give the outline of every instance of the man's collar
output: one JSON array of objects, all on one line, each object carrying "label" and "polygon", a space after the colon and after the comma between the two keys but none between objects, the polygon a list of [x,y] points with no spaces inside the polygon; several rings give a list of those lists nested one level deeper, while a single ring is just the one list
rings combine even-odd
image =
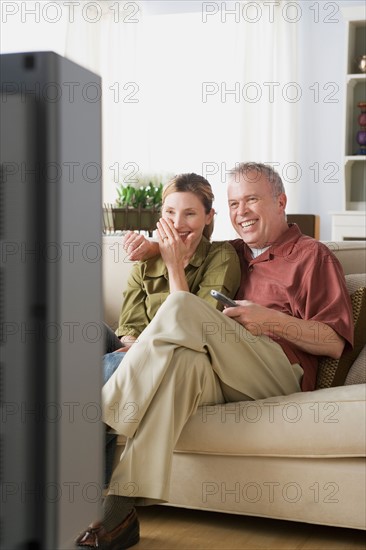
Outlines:
[{"label": "man's collar", "polygon": [[302,234],[299,228],[296,224],[288,224],[288,228],[275,242],[271,243],[269,247],[260,255],[255,258],[253,258],[251,250],[249,246],[244,242],[244,254],[245,258],[248,262],[265,261],[269,260],[277,256],[283,256],[284,252],[284,247],[286,247],[286,255],[288,255],[290,251],[302,235]]}]

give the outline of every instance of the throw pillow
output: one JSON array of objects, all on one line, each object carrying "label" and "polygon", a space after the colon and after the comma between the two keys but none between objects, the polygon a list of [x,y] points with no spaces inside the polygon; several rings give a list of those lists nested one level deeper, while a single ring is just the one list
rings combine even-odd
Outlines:
[{"label": "throw pillow", "polygon": [[366,384],[366,346],[364,346],[357,358],[352,365],[348,373],[347,377],[345,381],[345,385],[362,384]]},{"label": "throw pillow", "polygon": [[317,389],[343,385],[346,379],[348,373],[352,365],[366,343],[366,287],[361,287],[351,294],[352,307],[354,324],[354,346],[353,350],[347,351],[338,359],[334,359],[327,357],[323,357],[319,362],[318,368],[317,385]]}]

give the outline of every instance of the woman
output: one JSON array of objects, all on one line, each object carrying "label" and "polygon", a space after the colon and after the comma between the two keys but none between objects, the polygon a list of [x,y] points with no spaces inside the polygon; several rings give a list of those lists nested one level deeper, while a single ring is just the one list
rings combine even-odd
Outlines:
[{"label": "woman", "polygon": [[[175,176],[163,189],[162,216],[157,225],[157,232],[160,254],[143,262],[135,263],[128,280],[116,335],[107,327],[106,333],[107,353],[103,359],[104,383],[110,378],[123,359],[124,355],[136,341],[141,333],[147,326],[169,294],[179,290],[191,292],[210,302],[214,308],[223,308],[210,294],[211,288],[220,291],[233,298],[240,283],[240,267],[237,253],[229,243],[209,243],[213,228],[214,210],[212,206],[214,198],[209,182],[200,175],[189,173]],[[116,440],[114,435],[106,434],[106,462],[105,483],[107,486],[112,470]],[[126,237],[125,243],[126,249],[134,242],[144,243],[141,235],[130,232]]]},{"label": "woman", "polygon": [[[118,341],[112,333],[109,349],[121,348],[116,352],[104,356],[104,380],[108,380],[123,358],[120,353],[129,349],[154,316],[168,294],[180,290],[191,292],[210,302],[214,308],[223,308],[210,294],[211,288],[220,291],[230,297],[234,296],[240,282],[240,268],[237,254],[231,245],[225,242],[209,243],[213,228],[214,210],[212,206],[214,198],[210,184],[206,179],[199,175],[192,173],[175,176],[165,187],[163,192],[162,217],[157,225],[157,233],[160,255],[143,262],[139,262],[134,265],[128,281],[118,327],[116,333]],[[126,237],[126,248],[136,239],[142,242],[141,236],[130,232]]]}]

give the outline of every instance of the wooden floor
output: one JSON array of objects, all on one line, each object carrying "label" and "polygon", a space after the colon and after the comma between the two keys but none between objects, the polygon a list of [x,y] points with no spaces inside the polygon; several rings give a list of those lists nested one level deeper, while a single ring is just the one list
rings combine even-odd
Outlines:
[{"label": "wooden floor", "polygon": [[341,550],[366,549],[366,533],[362,531],[267,519],[252,517],[188,510],[164,506],[137,508],[141,526],[141,541],[132,548],[139,550],[184,550],[188,549],[201,550],[232,550],[236,549],[249,550]]}]

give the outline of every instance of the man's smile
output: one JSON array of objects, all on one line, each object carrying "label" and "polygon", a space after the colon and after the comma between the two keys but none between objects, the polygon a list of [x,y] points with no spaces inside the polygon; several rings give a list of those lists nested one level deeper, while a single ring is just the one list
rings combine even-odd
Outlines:
[{"label": "man's smile", "polygon": [[239,225],[244,229],[245,229],[255,224],[258,220],[249,220],[247,221],[241,222]]}]

